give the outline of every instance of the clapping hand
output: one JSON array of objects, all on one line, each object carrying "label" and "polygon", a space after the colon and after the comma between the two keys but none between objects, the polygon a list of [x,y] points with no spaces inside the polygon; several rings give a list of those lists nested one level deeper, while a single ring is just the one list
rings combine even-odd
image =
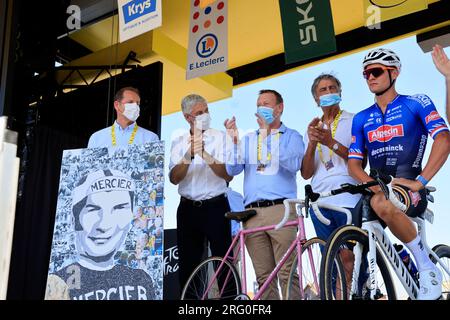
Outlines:
[{"label": "clapping hand", "polygon": [[237,144],[239,140],[239,134],[238,129],[236,124],[236,120],[234,116],[230,119],[226,119],[224,122],[224,125],[228,134],[232,137],[234,143]]},{"label": "clapping hand", "polygon": [[194,134],[192,135],[191,136],[191,155],[199,154],[202,158],[202,154],[204,150],[204,143],[201,131],[199,130],[194,130]]},{"label": "clapping hand", "polygon": [[308,136],[310,141],[314,143],[321,143],[321,144],[329,147],[332,143],[333,140],[330,128],[324,128],[323,125],[322,120],[321,122],[319,118],[314,118],[310,123],[308,126]]}]

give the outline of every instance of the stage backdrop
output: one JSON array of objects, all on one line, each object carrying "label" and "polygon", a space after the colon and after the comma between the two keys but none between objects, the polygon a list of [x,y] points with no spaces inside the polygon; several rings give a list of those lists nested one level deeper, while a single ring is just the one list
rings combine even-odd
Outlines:
[{"label": "stage backdrop", "polygon": [[57,208],[46,290],[46,299],[100,300],[160,300],[163,296],[163,274],[164,270],[163,253],[163,228],[164,142],[154,142],[143,145],[131,145],[127,147],[80,149],[64,151],[61,168]]},{"label": "stage backdrop", "polygon": [[178,257],[178,253],[177,238],[176,229],[165,229],[164,232],[164,287],[163,300],[180,300],[180,293]]}]

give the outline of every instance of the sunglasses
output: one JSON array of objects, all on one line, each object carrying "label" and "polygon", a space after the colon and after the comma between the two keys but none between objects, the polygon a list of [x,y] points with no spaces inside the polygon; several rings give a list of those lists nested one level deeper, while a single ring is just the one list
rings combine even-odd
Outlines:
[{"label": "sunglasses", "polygon": [[388,67],[375,67],[373,68],[367,69],[363,71],[363,77],[367,80],[369,79],[370,75],[372,75],[376,78],[380,76],[384,73],[385,70],[393,70],[396,68]]}]

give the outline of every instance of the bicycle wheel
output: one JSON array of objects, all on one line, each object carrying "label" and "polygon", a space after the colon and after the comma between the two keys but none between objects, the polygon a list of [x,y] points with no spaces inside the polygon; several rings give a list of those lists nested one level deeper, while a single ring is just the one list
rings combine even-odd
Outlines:
[{"label": "bicycle wheel", "polygon": [[[443,300],[450,300],[450,276],[439,263],[438,265],[437,262],[431,255],[430,257],[431,259],[435,265],[436,263],[442,274],[443,279],[442,288],[442,294]],[[450,270],[450,247],[446,245],[441,244],[436,246],[432,249],[448,269]]]},{"label": "bicycle wheel", "polygon": [[[321,267],[320,279],[322,298],[326,300],[339,299],[347,300],[348,299],[362,299],[366,300],[370,299],[370,293],[367,289],[369,275],[368,274],[368,267],[367,256],[369,248],[367,233],[363,230],[354,226],[348,225],[336,229],[330,237],[325,247],[324,256]],[[359,274],[357,286],[358,290],[350,295],[353,280],[354,256],[352,252],[351,259],[342,262],[344,267],[344,271],[345,285],[342,287],[347,290],[340,290],[334,284],[335,271],[336,260],[340,259],[343,251],[355,248],[357,244],[361,245],[361,262],[359,266]],[[396,300],[396,295],[392,279],[385,261],[380,251],[377,246],[376,251],[376,259],[377,265],[375,268],[375,275],[377,279],[377,291],[375,299],[381,299]]]},{"label": "bicycle wheel", "polygon": [[[316,300],[320,299],[320,292],[318,283],[319,279],[320,264],[322,259],[322,252],[325,246],[325,241],[316,237],[308,240],[302,247],[302,274],[303,298],[305,300]],[[299,282],[299,275],[297,267],[298,265],[297,252],[294,250],[294,259],[290,271],[286,291],[286,300],[297,300],[302,298],[302,294],[300,293]]]},{"label": "bicycle wheel", "polygon": [[237,272],[234,267],[229,261],[225,260],[220,270],[218,270],[224,258],[218,257],[209,257],[197,266],[189,277],[182,291],[181,300],[206,300],[235,299],[241,292],[240,279]]}]

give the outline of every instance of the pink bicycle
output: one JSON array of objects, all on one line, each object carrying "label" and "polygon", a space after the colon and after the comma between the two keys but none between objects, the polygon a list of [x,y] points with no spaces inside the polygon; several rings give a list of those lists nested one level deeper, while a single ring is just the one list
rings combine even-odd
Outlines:
[{"label": "pink bicycle", "polygon": [[[274,279],[283,265],[290,259],[291,255],[295,255],[291,269],[285,295],[286,299],[296,300],[301,299],[319,299],[320,294],[318,273],[320,269],[322,251],[326,242],[316,237],[306,240],[304,217],[302,210],[305,206],[304,201],[299,199],[285,199],[283,203],[285,207],[285,214],[280,224],[257,228],[244,229],[243,222],[256,214],[256,210],[248,210],[241,212],[230,212],[225,215],[229,219],[239,221],[241,226],[239,233],[234,237],[225,257],[209,257],[196,267],[188,279],[183,289],[181,297],[182,300],[229,299],[245,300],[250,299],[247,293],[245,249],[245,235],[253,233],[274,230],[284,227],[297,226],[298,230],[297,235],[282,258],[252,299],[256,300],[260,299],[265,290]],[[290,204],[296,204],[297,220],[287,221],[289,216]],[[327,220],[319,212],[318,217],[325,224]],[[341,263],[337,263],[337,271],[343,270]],[[304,210],[307,217],[308,211]]]}]

